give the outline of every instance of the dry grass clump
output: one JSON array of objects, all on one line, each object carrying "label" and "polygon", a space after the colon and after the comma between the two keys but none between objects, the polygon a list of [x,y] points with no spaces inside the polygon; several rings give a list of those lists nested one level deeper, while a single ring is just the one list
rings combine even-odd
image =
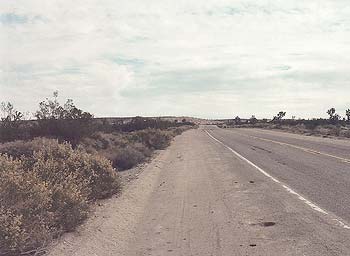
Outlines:
[{"label": "dry grass clump", "polygon": [[[2,154],[0,157],[0,255],[16,255],[39,248],[64,231],[71,231],[87,217],[89,203],[97,199],[108,197],[119,190],[120,184],[117,174],[107,159],[86,153],[79,149],[73,150],[70,144],[60,144],[54,140],[42,140],[42,146],[38,151],[34,150],[31,156],[18,156],[16,150],[15,157]],[[34,148],[38,141],[33,141]],[[27,144],[25,148],[31,148]]]}]

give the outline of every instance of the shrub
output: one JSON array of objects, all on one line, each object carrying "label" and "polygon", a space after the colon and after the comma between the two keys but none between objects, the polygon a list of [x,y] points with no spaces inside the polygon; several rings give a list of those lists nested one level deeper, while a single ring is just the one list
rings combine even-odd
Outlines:
[{"label": "shrub", "polygon": [[[94,200],[107,197],[116,192],[120,189],[120,182],[117,174],[108,160],[97,155],[91,155],[79,149],[74,150],[69,143],[60,144],[55,140],[41,140],[43,142],[39,150],[31,150],[36,147],[40,140],[30,141],[22,152],[32,152],[32,155],[26,153],[18,159],[0,153],[0,254],[16,255],[40,247],[62,232],[72,230],[86,218],[88,213],[88,203]],[[16,147],[20,142],[13,143]],[[19,155],[16,150],[15,156]]]},{"label": "shrub", "polygon": [[84,184],[85,188],[92,191],[84,191],[90,200],[93,199],[103,198],[117,192],[119,180],[115,171],[108,160],[99,156],[86,153],[79,149],[73,150],[70,144],[67,143],[61,144],[54,140],[48,140],[51,142],[45,146],[39,151],[34,153],[35,164],[33,165],[33,169],[42,179],[50,181],[54,185],[60,182],[70,176],[74,176],[73,178],[80,183]]},{"label": "shrub", "polygon": [[144,161],[146,158],[151,156],[152,150],[142,143],[135,140],[130,140],[128,133],[115,133],[111,134],[99,133],[95,133],[92,137],[84,139],[79,146],[88,152],[94,152],[106,158],[112,162],[112,166],[120,170],[124,170],[129,169]]},{"label": "shrub", "polygon": [[30,157],[32,156],[35,151],[39,151],[42,147],[44,145],[50,143],[50,140],[42,138],[37,138],[31,141],[25,141],[19,140],[11,142],[0,144],[0,154],[6,154],[11,156],[15,158],[20,158],[21,156]]},{"label": "shrub", "polygon": [[348,130],[347,132],[346,130],[343,134],[344,137],[350,138],[350,131]]},{"label": "shrub", "polygon": [[106,157],[111,160],[113,165],[114,166],[119,169],[122,170],[130,169],[131,168],[144,161],[146,157],[145,155],[131,146],[128,146],[125,148],[120,149],[109,156]]},{"label": "shrub", "polygon": [[0,211],[0,243],[1,253],[14,254],[19,251],[31,250],[38,247],[44,242],[50,238],[50,225],[53,221],[52,213],[49,210],[52,203],[51,196],[51,192],[46,183],[39,179],[35,174],[24,171],[21,160],[14,160],[10,157],[4,155],[0,156],[0,200],[1,204]]},{"label": "shrub", "polygon": [[129,137],[129,140],[133,141],[140,142],[146,145],[147,147],[155,149],[163,149],[169,146],[170,142],[174,135],[174,134],[168,131],[157,130],[151,129],[145,129],[147,130],[135,131],[137,132],[132,132]]}]

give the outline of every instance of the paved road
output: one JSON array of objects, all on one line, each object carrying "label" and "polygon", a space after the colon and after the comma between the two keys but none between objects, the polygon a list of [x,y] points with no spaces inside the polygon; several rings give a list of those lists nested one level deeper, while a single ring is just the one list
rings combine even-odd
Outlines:
[{"label": "paved road", "polygon": [[350,230],[345,228],[349,220],[350,169],[347,160],[350,147],[350,142],[308,137],[257,130],[225,130],[212,126],[203,126],[196,130],[191,130],[176,138],[172,145],[149,164],[136,180],[125,189],[120,197],[111,199],[98,208],[92,218],[75,234],[67,234],[58,245],[52,249],[50,256],[70,255],[75,256],[95,255],[102,256],[122,255],[129,256],[151,255],[156,256],[172,255],[181,256],[244,256],[248,255],[261,256],[313,256],[328,255],[345,256],[350,255]]},{"label": "paved road", "polygon": [[221,129],[210,127],[206,129],[215,137],[256,164],[267,172],[328,212],[333,213],[346,222],[350,223],[350,141],[330,139],[298,135],[281,132],[252,129]]}]

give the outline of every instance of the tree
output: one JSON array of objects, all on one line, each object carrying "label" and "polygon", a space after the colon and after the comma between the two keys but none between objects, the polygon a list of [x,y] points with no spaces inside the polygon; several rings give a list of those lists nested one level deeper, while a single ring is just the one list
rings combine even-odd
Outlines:
[{"label": "tree", "polygon": [[55,120],[62,119],[90,119],[93,117],[90,113],[82,111],[82,110],[77,108],[74,104],[73,100],[72,99],[68,99],[62,107],[58,101],[58,93],[56,90],[53,94],[53,98],[52,99],[48,99],[48,97],[46,100],[39,103],[39,109],[36,113],[35,115],[38,120],[42,120],[55,119]]},{"label": "tree", "polygon": [[346,112],[347,121],[350,122],[350,109],[347,109]]},{"label": "tree", "polygon": [[332,120],[334,116],[336,111],[335,108],[329,108],[331,109],[327,110],[327,114],[329,115],[329,119]]},{"label": "tree", "polygon": [[252,115],[250,119],[249,120],[250,123],[252,124],[256,124],[258,120],[257,119],[255,116],[256,115]]},{"label": "tree", "polygon": [[280,111],[277,115],[277,116],[279,120],[283,119],[284,116],[285,118],[286,112]]},{"label": "tree", "polygon": [[54,137],[63,140],[69,141],[73,143],[73,145],[79,141],[83,137],[89,135],[92,131],[92,121],[93,115],[87,112],[83,111],[75,106],[73,100],[68,99],[63,106],[59,103],[58,98],[58,92],[54,92],[52,99],[47,98],[46,100],[39,103],[39,110],[34,114],[38,121],[38,129],[36,130],[37,136],[43,136]]},{"label": "tree", "polygon": [[2,102],[0,105],[1,105],[1,121],[16,122],[18,122],[22,120],[23,116],[23,114],[15,109],[14,108],[13,104],[9,102],[5,103],[6,102]]},{"label": "tree", "polygon": [[287,112],[281,111],[277,114],[277,115],[273,117],[273,121],[280,121],[285,117],[286,113]]},{"label": "tree", "polygon": [[238,116],[236,116],[234,120],[234,121],[236,125],[241,124],[241,118]]},{"label": "tree", "polygon": [[20,131],[20,127],[22,123],[24,115],[20,112],[15,109],[12,103],[8,102],[2,102],[0,105],[1,116],[0,117],[0,140],[3,141],[8,141],[20,138],[20,136],[24,134]]},{"label": "tree", "polygon": [[334,108],[329,108],[331,109],[327,110],[327,114],[329,115],[329,121],[333,124],[335,124],[341,119],[340,114],[339,116],[336,112],[336,109]]}]

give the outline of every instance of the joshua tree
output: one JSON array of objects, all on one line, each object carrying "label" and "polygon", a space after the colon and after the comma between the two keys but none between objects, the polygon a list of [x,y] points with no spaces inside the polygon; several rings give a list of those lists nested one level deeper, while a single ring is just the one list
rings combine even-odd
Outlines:
[{"label": "joshua tree", "polygon": [[11,102],[4,103],[6,102],[1,102],[0,107],[1,111],[1,115],[0,120],[4,122],[17,122],[22,120],[23,116],[23,114],[15,109],[14,108],[13,104],[9,103]]},{"label": "joshua tree", "polygon": [[235,124],[240,124],[241,122],[241,118],[238,116],[236,116],[234,120]]},{"label": "joshua tree", "polygon": [[280,121],[286,114],[286,112],[280,111],[277,116]]},{"label": "joshua tree", "polygon": [[329,119],[331,123],[337,123],[341,118],[336,112],[335,108],[329,108],[331,109],[327,110],[327,114],[329,115]]},{"label": "joshua tree", "polygon": [[278,115],[273,117],[273,121],[279,121],[283,119],[284,116],[285,118],[286,112],[282,111],[281,111],[277,114]]},{"label": "joshua tree", "polygon": [[327,114],[329,115],[329,119],[332,120],[334,116],[336,111],[335,108],[329,108],[331,109],[327,110]]},{"label": "joshua tree", "polygon": [[347,121],[350,122],[350,109],[347,109],[346,112]]},{"label": "joshua tree", "polygon": [[256,119],[255,115],[252,115],[249,121],[251,124],[256,124],[257,122],[257,117]]}]

